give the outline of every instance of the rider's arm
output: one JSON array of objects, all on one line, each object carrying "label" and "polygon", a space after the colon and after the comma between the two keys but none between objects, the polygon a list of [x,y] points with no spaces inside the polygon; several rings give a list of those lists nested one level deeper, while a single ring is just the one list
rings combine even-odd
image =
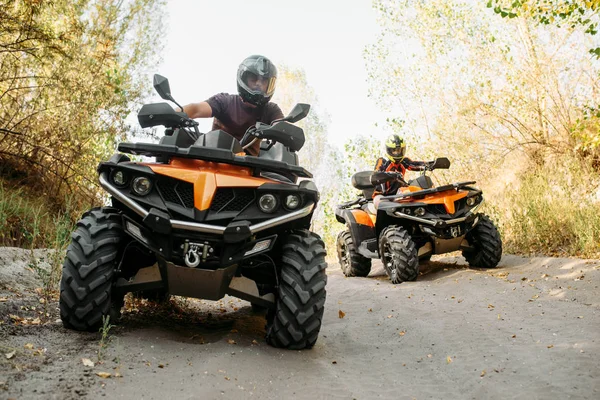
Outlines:
[{"label": "rider's arm", "polygon": [[410,159],[405,157],[402,161],[403,164],[406,169],[413,171],[421,171],[425,169],[425,167],[426,163],[422,161],[413,161]]},{"label": "rider's arm", "polygon": [[193,103],[183,106],[183,110],[191,119],[198,118],[208,118],[213,116],[213,112],[211,106],[206,102],[201,102],[199,103]]},{"label": "rider's arm", "polygon": [[377,160],[374,170],[377,171],[385,171],[386,167],[385,159],[381,157]]}]

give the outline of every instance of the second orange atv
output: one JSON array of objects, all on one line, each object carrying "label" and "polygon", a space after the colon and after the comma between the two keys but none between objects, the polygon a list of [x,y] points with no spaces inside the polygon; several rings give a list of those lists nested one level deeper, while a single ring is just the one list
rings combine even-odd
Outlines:
[{"label": "second orange atv", "polygon": [[[502,256],[502,242],[498,230],[488,216],[477,212],[483,203],[482,191],[472,186],[474,181],[457,183],[436,187],[426,172],[450,167],[450,161],[446,158],[439,158],[427,164],[423,174],[416,179],[405,183],[400,173],[364,171],[352,176],[352,185],[363,192],[363,196],[354,201],[339,205],[336,210],[336,219],[348,227],[337,238],[337,251],[340,264],[345,276],[367,276],[371,269],[371,259],[381,258],[385,270],[393,283],[415,280],[419,273],[419,260],[427,260],[434,254],[441,254],[460,250],[471,267],[495,268]],[[371,197],[375,186],[397,179],[403,185],[396,195]]]}]

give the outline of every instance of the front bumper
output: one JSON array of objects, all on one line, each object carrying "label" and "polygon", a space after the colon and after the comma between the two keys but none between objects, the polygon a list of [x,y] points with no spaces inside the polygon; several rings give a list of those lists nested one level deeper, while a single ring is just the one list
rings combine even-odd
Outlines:
[{"label": "front bumper", "polygon": [[108,182],[107,173],[103,172],[99,177],[100,185],[111,195],[138,215],[143,218],[145,224],[152,229],[161,233],[168,234],[173,230],[178,230],[226,236],[224,240],[233,242],[242,241],[255,234],[262,231],[303,218],[311,214],[314,208],[314,203],[310,203],[304,207],[296,211],[258,223],[254,224],[239,222],[232,222],[227,226],[213,225],[201,223],[170,219],[167,214],[159,210],[151,209],[149,212],[134,200],[124,195],[112,185]]}]

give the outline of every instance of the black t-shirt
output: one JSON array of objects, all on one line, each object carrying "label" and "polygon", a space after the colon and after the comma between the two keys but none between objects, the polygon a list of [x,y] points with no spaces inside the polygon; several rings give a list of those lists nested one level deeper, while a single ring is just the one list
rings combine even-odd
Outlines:
[{"label": "black t-shirt", "polygon": [[[213,122],[213,130],[218,129],[222,129],[236,138],[236,139],[241,140],[247,129],[259,122],[270,124],[273,120],[283,118],[283,113],[277,104],[270,102],[263,106],[255,108],[243,102],[240,96],[224,93],[220,93],[209,98],[207,102],[210,106],[212,110]],[[255,156],[259,154],[260,148],[260,143],[258,140],[254,145],[246,149],[247,153]]]}]

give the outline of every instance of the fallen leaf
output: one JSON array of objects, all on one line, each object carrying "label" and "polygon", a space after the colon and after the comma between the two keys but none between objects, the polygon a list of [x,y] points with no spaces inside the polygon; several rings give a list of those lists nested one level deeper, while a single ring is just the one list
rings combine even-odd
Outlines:
[{"label": "fallen leaf", "polygon": [[96,365],[91,360],[86,358],[82,358],[81,360],[84,366],[90,367],[94,367]]},{"label": "fallen leaf", "polygon": [[32,325],[39,325],[41,324],[41,320],[38,318],[36,318],[29,323]]},{"label": "fallen leaf", "polygon": [[516,335],[514,334],[510,337],[515,338],[516,338]]},{"label": "fallen leaf", "polygon": [[6,353],[5,355],[7,359],[11,359],[15,356],[16,352],[17,351],[13,351],[9,353]]},{"label": "fallen leaf", "polygon": [[4,302],[8,301],[8,298],[4,297],[0,297],[0,302]]},{"label": "fallen leaf", "polygon": [[341,310],[339,310],[339,314],[338,314],[340,319],[344,318],[346,314]]},{"label": "fallen leaf", "polygon": [[393,315],[388,315],[387,318],[389,319],[393,317]]},{"label": "fallen leaf", "polygon": [[250,342],[254,345],[259,345],[259,344],[255,339]]},{"label": "fallen leaf", "polygon": [[463,301],[463,299],[458,299],[457,301],[458,303],[462,303]]},{"label": "fallen leaf", "polygon": [[229,377],[225,376],[224,379],[229,381],[231,379]]},{"label": "fallen leaf", "polygon": [[495,308],[494,305],[490,304],[489,303],[487,307],[490,309],[491,309]]},{"label": "fallen leaf", "polygon": [[549,348],[549,349],[554,347],[554,345],[548,345],[547,348]]},{"label": "fallen leaf", "polygon": [[231,339],[229,339],[228,342],[230,344],[237,344],[235,340]]},{"label": "fallen leaf", "polygon": [[449,356],[447,356],[447,363],[449,364],[453,362],[452,358]]},{"label": "fallen leaf", "polygon": [[540,277],[542,278],[546,278],[550,276],[548,274],[544,274]]},{"label": "fallen leaf", "polygon": [[484,377],[486,374],[486,370],[483,370],[480,375],[482,377]]},{"label": "fallen leaf", "polygon": [[532,299],[536,299],[539,298],[539,295],[535,294],[537,295],[532,296]]},{"label": "fallen leaf", "polygon": [[398,333],[400,336],[404,336],[406,332],[407,331],[401,331]]},{"label": "fallen leaf", "polygon": [[114,376],[118,378],[121,378],[122,376],[120,373],[116,372]]},{"label": "fallen leaf", "polygon": [[30,343],[28,343],[24,345],[24,348],[29,349],[33,349],[34,347],[34,345]]},{"label": "fallen leaf", "polygon": [[105,372],[96,372],[96,375],[102,378],[109,378],[111,377],[111,373]]}]

